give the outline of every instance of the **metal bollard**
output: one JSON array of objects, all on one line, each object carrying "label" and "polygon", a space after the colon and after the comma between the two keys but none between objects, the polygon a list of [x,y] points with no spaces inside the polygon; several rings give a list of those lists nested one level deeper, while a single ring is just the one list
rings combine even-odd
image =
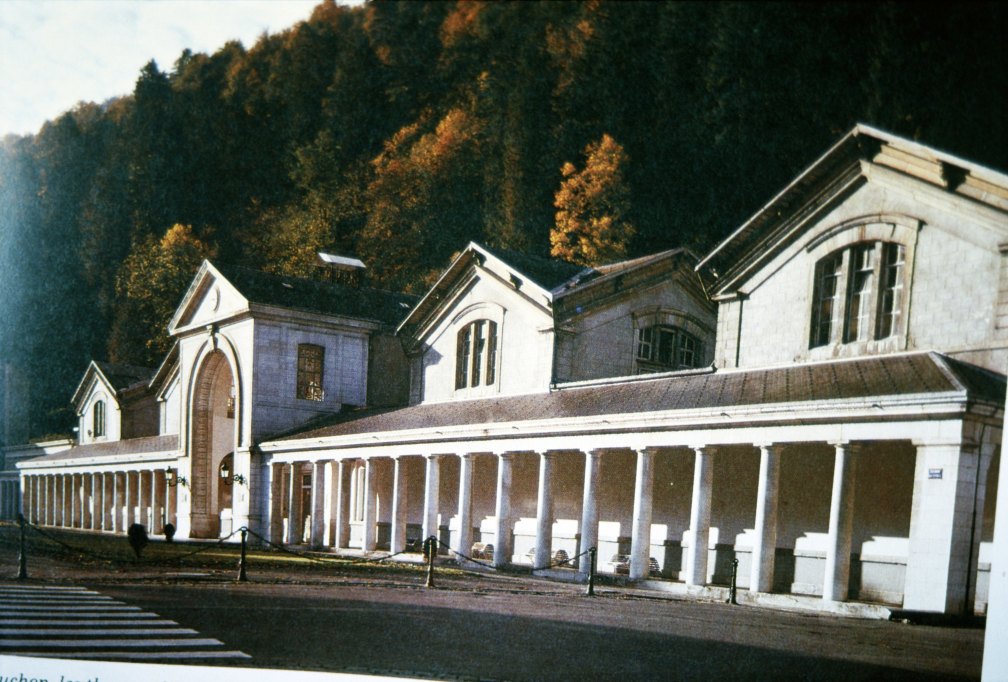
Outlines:
[{"label": "metal bollard", "polygon": [[727,603],[737,605],[736,594],[737,596],[737,575],[739,562],[737,558],[733,559],[730,587],[730,594]]},{"label": "metal bollard", "polygon": [[434,559],[437,552],[437,538],[431,535],[424,543],[424,549],[428,564],[427,567],[427,573],[425,586],[429,588],[434,587]]},{"label": "metal bollard", "polygon": [[243,582],[247,582],[246,565],[247,529],[246,528],[241,528],[241,554],[240,559],[238,581]]},{"label": "metal bollard", "polygon": [[594,584],[596,568],[597,548],[593,547],[589,549],[589,559],[590,563],[589,568],[588,585],[586,595],[589,596],[594,596]]},{"label": "metal bollard", "polygon": [[19,569],[17,579],[28,579],[26,561],[27,559],[25,545],[25,525],[26,521],[24,515],[19,513],[20,534],[19,557]]}]

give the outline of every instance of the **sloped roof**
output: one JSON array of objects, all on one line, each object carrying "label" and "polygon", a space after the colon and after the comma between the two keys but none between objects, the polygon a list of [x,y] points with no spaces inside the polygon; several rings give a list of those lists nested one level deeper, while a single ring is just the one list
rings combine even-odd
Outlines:
[{"label": "sloped roof", "polygon": [[652,378],[645,376],[610,383],[562,388],[546,393],[421,405],[396,409],[362,411],[335,416],[273,439],[277,441],[310,439],[416,429],[655,412],[790,403],[914,395],[956,393],[967,399],[1003,404],[1005,392],[1005,377],[934,353],[921,352],[758,369],[683,373]]},{"label": "sloped roof", "polygon": [[92,376],[97,375],[109,386],[118,400],[124,390],[141,386],[146,387],[156,370],[148,368],[125,364],[96,361],[92,361],[86,370],[71,399],[71,403],[78,406],[90,384]]},{"label": "sloped roof", "polygon": [[559,259],[542,257],[509,250],[492,249],[479,245],[485,250],[511,266],[517,271],[529,277],[535,284],[548,291],[552,291],[572,278],[586,271],[585,267]]},{"label": "sloped roof", "polygon": [[742,225],[699,261],[695,268],[711,271],[720,279],[723,287],[747,267],[755,256],[765,252],[785,237],[794,217],[804,215],[816,201],[816,197],[835,194],[842,191],[864,174],[860,165],[863,160],[870,160],[909,174],[920,180],[1003,211],[1008,210],[1008,176],[978,164],[863,124],[858,124]]},{"label": "sloped roof", "polygon": [[95,363],[105,377],[117,392],[130,387],[136,384],[149,382],[155,371],[150,368],[124,364],[95,361]]},{"label": "sloped roof", "polygon": [[51,464],[56,465],[64,464],[69,466],[76,460],[92,460],[123,456],[159,453],[169,453],[177,451],[179,446],[179,439],[177,434],[170,434],[79,445],[48,455],[33,458],[18,464],[41,465]]},{"label": "sloped roof", "polygon": [[417,300],[415,296],[394,293],[366,287],[354,287],[338,283],[317,281],[296,277],[266,273],[245,267],[215,263],[214,267],[251,303],[276,306],[289,309],[378,321],[390,325],[396,325],[404,318]]}]

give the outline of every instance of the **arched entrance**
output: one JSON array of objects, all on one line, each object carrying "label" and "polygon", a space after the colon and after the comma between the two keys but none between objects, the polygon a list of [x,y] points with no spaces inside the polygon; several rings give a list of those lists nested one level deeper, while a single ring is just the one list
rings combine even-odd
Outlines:
[{"label": "arched entrance", "polygon": [[224,354],[217,349],[206,356],[198,372],[193,395],[191,426],[191,536],[199,538],[218,537],[222,532],[221,514],[230,519],[231,496],[229,487],[220,483],[221,472],[227,469],[233,471],[234,466],[227,459],[236,449],[235,410],[235,392],[232,370]]}]

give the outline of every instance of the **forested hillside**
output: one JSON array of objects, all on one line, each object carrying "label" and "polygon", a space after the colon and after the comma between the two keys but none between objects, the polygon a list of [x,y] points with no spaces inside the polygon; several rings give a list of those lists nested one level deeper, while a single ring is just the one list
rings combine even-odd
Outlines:
[{"label": "forested hillside", "polygon": [[110,102],[81,104],[29,137],[6,137],[0,156],[0,362],[28,371],[33,435],[67,429],[74,419],[66,404],[90,358],[156,366],[167,348],[164,325],[203,256],[289,274],[306,274],[319,248],[357,256],[367,263],[373,285],[419,291],[469,239],[497,247],[588,262],[688,244],[702,251],[730,232],[858,120],[1001,169],[1008,168],[1005,132],[1005,9],[994,3],[928,9],[912,4],[742,4],[595,2],[373,2],[351,9],[325,2],[302,23],[250,46],[229,43],[211,55],[183,52],[173,65],[146,64],[139,72],[134,91]]}]

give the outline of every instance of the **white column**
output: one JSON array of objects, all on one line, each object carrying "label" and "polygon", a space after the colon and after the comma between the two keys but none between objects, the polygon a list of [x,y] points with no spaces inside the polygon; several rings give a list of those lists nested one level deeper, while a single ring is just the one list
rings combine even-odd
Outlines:
[{"label": "white column", "polygon": [[854,446],[849,443],[832,443],[835,448],[835,458],[825,570],[823,589],[823,599],[829,601],[846,601],[849,582],[851,541],[855,489],[855,473]]},{"label": "white column", "polygon": [[64,476],[59,474],[53,475],[53,520],[52,525],[57,527],[63,525],[63,521],[65,505],[65,491]]},{"label": "white column", "polygon": [[425,489],[423,531],[424,540],[430,537],[438,538],[439,534],[438,523],[440,487],[440,455],[426,455],[426,464]]},{"label": "white column", "polygon": [[124,518],[123,507],[124,494],[126,485],[125,474],[118,472],[112,472],[113,483],[112,498],[112,519],[111,528],[112,532],[124,532],[125,530],[123,523]]},{"label": "white column", "polygon": [[59,474],[57,477],[57,520],[56,525],[60,527],[66,527],[66,521],[68,516],[67,511],[69,496],[67,488],[67,478],[65,474]]},{"label": "white column", "polygon": [[151,479],[152,493],[152,532],[159,535],[163,534],[166,521],[166,478],[164,469],[159,469],[152,472]]},{"label": "white column", "polygon": [[[599,511],[598,504],[598,479],[601,456],[601,451],[597,450],[584,450],[585,460],[585,465],[582,504],[582,515],[580,527],[581,540],[580,551],[584,552],[593,547],[597,548],[598,540]],[[579,559],[579,572],[587,574],[590,570],[590,557],[586,556]]]},{"label": "white column", "polygon": [[497,454],[498,463],[497,476],[496,501],[495,544],[493,556],[493,566],[500,567],[506,565],[510,560],[513,550],[511,538],[511,492],[513,476],[513,454],[506,452]]},{"label": "white column", "polygon": [[152,492],[152,484],[153,476],[151,471],[141,471],[137,473],[139,489],[139,518],[137,522],[145,526],[149,533],[153,533],[153,516],[152,503],[153,497]]},{"label": "white column", "polygon": [[335,518],[334,523],[334,544],[335,548],[347,547],[349,543],[350,530],[349,519],[349,487],[346,481],[346,477],[350,468],[345,460],[338,460],[336,464]]},{"label": "white column", "polygon": [[970,576],[970,543],[979,457],[977,444],[960,442],[918,444],[911,511],[909,546],[903,605],[905,609],[958,615],[964,613],[968,596],[967,586],[976,576]]},{"label": "white column", "polygon": [[299,463],[291,463],[287,469],[289,475],[287,495],[287,525],[285,541],[286,544],[296,544],[300,538],[300,529],[299,508],[300,468]]},{"label": "white column", "polygon": [[323,467],[323,492],[322,537],[321,544],[325,547],[329,547],[334,545],[334,525],[335,507],[336,501],[334,497],[335,493],[334,479],[335,465],[334,461],[326,461]]},{"label": "white column", "polygon": [[554,504],[552,486],[552,468],[553,452],[539,452],[540,460],[537,503],[536,540],[533,563],[533,568],[545,568],[551,564],[552,552],[552,528],[554,513]]},{"label": "white column", "polygon": [[47,525],[55,526],[56,522],[57,494],[56,493],[56,479],[55,475],[48,475],[47,477]]},{"label": "white column", "polygon": [[102,510],[101,525],[102,531],[115,532],[117,525],[115,519],[115,508],[117,499],[116,490],[118,483],[116,474],[112,472],[104,472],[101,474],[102,480],[101,484]]},{"label": "white column", "polygon": [[[599,511],[598,504],[598,482],[601,454],[599,450],[584,450],[585,464],[582,506],[582,515],[580,527],[581,541],[580,552],[585,552],[593,547],[597,548],[598,540]],[[590,570],[590,556],[584,556],[579,561],[579,572],[587,574]]]},{"label": "white column", "polygon": [[632,580],[639,580],[649,577],[650,546],[653,494],[654,460],[655,450],[651,448],[636,449],[637,456],[631,549],[631,558],[628,577]]},{"label": "white column", "polygon": [[472,482],[474,459],[472,454],[467,453],[460,455],[459,484],[458,511],[458,522],[459,526],[457,538],[453,538],[454,547],[457,551],[467,555],[471,554],[472,546]]},{"label": "white column", "polygon": [[264,486],[269,495],[268,506],[269,511],[268,536],[269,541],[275,544],[280,544],[284,542],[283,531],[283,499],[286,492],[283,487],[283,474],[286,466],[281,463],[272,463],[267,468],[269,481],[264,481]]},{"label": "white column", "polygon": [[690,525],[692,538],[687,553],[685,571],[685,581],[687,585],[698,586],[706,584],[707,576],[708,552],[711,506],[711,491],[713,474],[712,455],[708,447],[694,447],[695,455],[694,476],[691,507]]},{"label": "white column", "polygon": [[407,484],[404,459],[400,456],[393,457],[393,487],[390,550],[393,554],[405,551],[406,541],[407,510]]},{"label": "white column", "polygon": [[70,474],[71,488],[70,511],[71,513],[70,526],[74,528],[83,528],[82,518],[83,502],[83,474]]},{"label": "white column", "polygon": [[760,465],[758,483],[756,513],[754,527],[755,533],[750,574],[750,592],[772,592],[777,534],[777,518],[780,468],[780,459],[779,446],[765,444],[760,446]]},{"label": "white column", "polygon": [[364,499],[362,545],[364,551],[374,551],[376,547],[376,533],[377,513],[375,479],[376,470],[372,458],[364,459],[365,469],[365,482]]},{"label": "white column", "polygon": [[324,544],[326,522],[324,518],[325,514],[325,491],[326,463],[321,461],[315,461],[312,466],[311,511],[310,545],[317,548]]}]

